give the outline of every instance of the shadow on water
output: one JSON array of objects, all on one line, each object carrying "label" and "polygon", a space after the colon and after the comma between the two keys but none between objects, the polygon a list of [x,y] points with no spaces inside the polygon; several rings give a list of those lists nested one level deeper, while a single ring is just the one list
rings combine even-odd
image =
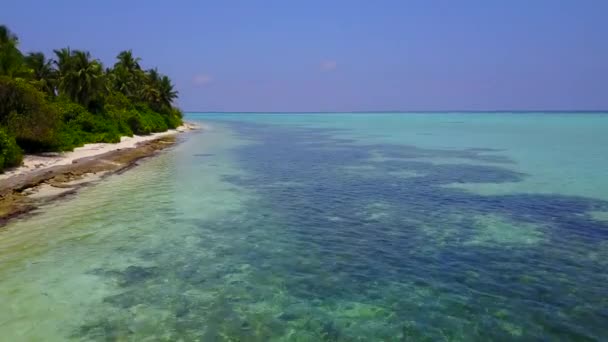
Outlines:
[{"label": "shadow on water", "polygon": [[[608,223],[593,220],[586,212],[608,210],[607,202],[586,198],[556,195],[524,194],[484,196],[445,186],[454,183],[501,183],[522,181],[527,175],[507,169],[514,162],[490,149],[438,150],[392,145],[362,145],[350,140],[333,138],[331,130],[272,127],[234,122],[231,128],[258,143],[238,147],[237,154],[247,177],[224,177],[227,182],[255,191],[259,196],[243,210],[214,220],[172,218],[170,225],[193,227],[199,241],[194,248],[182,247],[179,241],[141,252],[141,257],[155,266],[90,271],[124,290],[103,300],[110,315],[96,315],[73,336],[104,340],[156,336],[170,339],[247,341],[288,340],[304,341],[409,340],[528,340],[543,339],[592,340],[608,336],[608,292],[606,288],[608,260]],[[424,158],[467,160],[472,163],[434,163]]]}]

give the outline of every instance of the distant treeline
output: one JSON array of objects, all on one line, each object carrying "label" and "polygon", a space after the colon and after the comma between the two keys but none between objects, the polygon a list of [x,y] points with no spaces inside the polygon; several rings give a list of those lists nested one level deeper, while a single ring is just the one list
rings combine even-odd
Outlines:
[{"label": "distant treeline", "polygon": [[105,68],[99,60],[92,58],[89,52],[67,48],[54,50],[54,57],[49,59],[41,52],[22,53],[19,49],[19,39],[6,26],[0,25],[0,172],[5,168],[20,165],[23,153],[71,150],[86,143],[103,142],[111,143],[119,142],[121,136],[148,134],[178,127],[182,122],[182,112],[171,104],[178,97],[170,78],[161,74],[155,69],[142,70],[139,58],[134,57],[131,51],[120,52],[113,67]]}]

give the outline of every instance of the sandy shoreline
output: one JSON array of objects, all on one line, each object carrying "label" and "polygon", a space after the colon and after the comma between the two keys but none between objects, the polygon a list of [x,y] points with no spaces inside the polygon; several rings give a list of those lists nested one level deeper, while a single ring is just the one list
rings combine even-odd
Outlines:
[{"label": "sandy shoreline", "polygon": [[121,172],[136,165],[138,160],[151,156],[158,152],[171,146],[176,142],[176,135],[180,133],[199,129],[198,124],[186,123],[176,129],[144,136],[123,137],[119,143],[113,144],[100,143],[96,144],[88,144],[71,152],[59,153],[50,153],[39,155],[25,155],[23,165],[8,171],[0,175],[0,228],[10,220],[31,212],[41,205],[75,192],[80,188],[99,180],[110,174]]},{"label": "sandy shoreline", "polygon": [[135,148],[138,144],[194,129],[199,126],[190,123],[186,123],[176,129],[144,136],[136,136],[131,137],[123,136],[120,142],[115,144],[105,143],[101,143],[87,144],[70,152],[56,153],[47,153],[36,155],[24,155],[23,165],[6,171],[0,175],[0,182],[15,176],[24,175],[35,170],[41,170],[55,166],[71,164],[79,159],[92,157],[113,151],[130,148]]}]

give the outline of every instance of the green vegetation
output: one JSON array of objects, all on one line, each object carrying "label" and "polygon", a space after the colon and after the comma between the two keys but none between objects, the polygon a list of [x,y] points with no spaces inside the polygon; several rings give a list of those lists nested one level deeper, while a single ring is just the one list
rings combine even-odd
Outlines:
[{"label": "green vegetation", "polygon": [[13,137],[11,137],[0,128],[0,170],[7,167],[17,166],[21,161],[22,156],[21,149],[17,145]]},{"label": "green vegetation", "polygon": [[169,78],[154,69],[145,70],[140,66],[140,60],[129,51],[120,52],[112,68],[104,68],[101,62],[93,58],[89,52],[67,48],[54,50],[54,59],[48,59],[41,51],[24,54],[19,50],[19,39],[5,26],[0,25],[0,173],[5,168],[19,165],[22,160],[22,154],[49,151],[66,151],[87,143],[102,142],[117,143],[121,136],[143,135],[178,127],[182,122],[182,112],[172,105],[178,94]]}]

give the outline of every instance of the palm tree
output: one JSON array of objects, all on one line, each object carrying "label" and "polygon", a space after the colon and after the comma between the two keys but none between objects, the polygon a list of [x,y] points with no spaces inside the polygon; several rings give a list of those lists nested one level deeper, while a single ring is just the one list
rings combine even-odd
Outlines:
[{"label": "palm tree", "polygon": [[163,75],[159,83],[160,100],[160,104],[165,107],[170,108],[174,99],[178,98],[178,93],[175,89],[169,77]]},{"label": "palm tree", "polygon": [[156,68],[145,71],[145,80],[141,94],[141,99],[149,105],[149,107],[158,112],[162,112],[166,113],[170,111],[173,100],[177,98],[177,91],[175,91],[170,79],[166,76],[159,73]]},{"label": "palm tree", "polygon": [[141,99],[147,103],[152,109],[158,111],[160,106],[160,92],[159,87],[161,76],[156,69],[151,69],[145,72],[145,80],[141,94]]},{"label": "palm tree", "polygon": [[113,71],[112,68],[106,68],[104,72],[104,80],[105,78],[104,86],[104,90],[106,93],[110,93],[114,90],[114,86],[116,82],[116,76]]},{"label": "palm tree", "polygon": [[0,46],[3,46],[8,43],[16,43],[18,40],[17,36],[8,29],[8,27],[4,25],[0,25]]},{"label": "palm tree", "polygon": [[26,77],[30,74],[28,68],[25,66],[22,53],[18,50],[18,37],[14,34],[4,25],[0,25],[0,75],[3,75],[11,77]]},{"label": "palm tree", "polygon": [[124,69],[131,73],[133,73],[138,70],[141,70],[140,64],[141,58],[134,57],[131,50],[126,50],[119,53],[117,57],[118,60],[113,67],[117,68],[119,67]]},{"label": "palm tree", "polygon": [[70,64],[72,55],[72,50],[68,47],[57,50],[54,50],[55,56],[56,54],[57,59],[53,61],[56,67],[60,77],[64,74],[67,73],[70,68]]},{"label": "palm tree", "polygon": [[155,84],[160,81],[161,75],[158,71],[157,68],[155,68],[147,70],[146,74],[150,83]]},{"label": "palm tree", "polygon": [[52,61],[46,59],[43,53],[39,52],[34,52],[28,54],[24,59],[25,65],[31,69],[32,73],[32,77],[37,84],[41,90],[50,95],[55,95],[55,90],[54,86],[55,80],[55,72],[52,66]]},{"label": "palm tree", "polygon": [[125,95],[131,98],[137,98],[141,97],[141,94],[145,76],[139,63],[142,59],[134,57],[131,50],[119,52],[117,57],[117,61],[114,66],[113,75],[114,85],[114,89],[121,92]]},{"label": "palm tree", "polygon": [[103,89],[104,81],[103,67],[98,60],[93,60],[89,52],[76,50],[72,51],[68,49],[56,50],[55,52],[58,57],[57,63],[60,76],[58,87],[60,94],[64,94],[73,101],[77,102],[86,107],[88,107],[92,100],[96,99]]}]

